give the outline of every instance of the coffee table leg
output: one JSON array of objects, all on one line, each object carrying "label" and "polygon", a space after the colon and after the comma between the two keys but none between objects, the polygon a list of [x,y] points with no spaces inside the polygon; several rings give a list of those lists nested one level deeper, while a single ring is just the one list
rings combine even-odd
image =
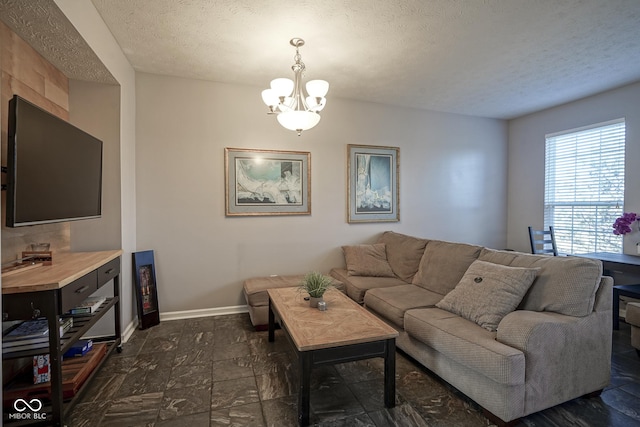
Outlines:
[{"label": "coffee table leg", "polygon": [[300,426],[305,426],[309,425],[310,407],[310,388],[311,366],[312,355],[311,352],[301,352],[298,354],[299,358],[299,381],[300,383],[298,395],[298,421]]},{"label": "coffee table leg", "polygon": [[395,407],[395,338],[386,340],[385,352],[384,375],[384,403],[387,408],[391,408]]},{"label": "coffee table leg", "polygon": [[268,341],[270,342],[274,342],[275,336],[274,334],[275,330],[275,317],[272,306],[271,299],[269,299],[268,321]]}]

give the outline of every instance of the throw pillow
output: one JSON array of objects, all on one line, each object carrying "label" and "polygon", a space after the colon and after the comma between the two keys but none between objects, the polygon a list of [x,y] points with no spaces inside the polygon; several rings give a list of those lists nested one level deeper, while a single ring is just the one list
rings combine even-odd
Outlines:
[{"label": "throw pillow", "polygon": [[396,277],[387,261],[386,250],[386,245],[383,243],[367,245],[343,246],[342,248],[344,253],[347,266],[348,274],[355,276]]},{"label": "throw pillow", "polygon": [[475,260],[470,266],[457,286],[442,299],[436,306],[465,318],[476,323],[488,331],[496,331],[499,324],[503,317],[515,310],[536,278],[539,268],[510,267],[483,261]]}]

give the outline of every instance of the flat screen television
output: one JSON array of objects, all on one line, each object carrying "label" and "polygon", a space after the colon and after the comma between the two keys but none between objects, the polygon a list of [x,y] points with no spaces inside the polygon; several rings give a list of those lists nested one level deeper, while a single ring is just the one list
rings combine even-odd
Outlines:
[{"label": "flat screen television", "polygon": [[15,227],[101,217],[102,169],[102,141],[14,94],[9,103],[7,174],[6,221],[7,227]]}]

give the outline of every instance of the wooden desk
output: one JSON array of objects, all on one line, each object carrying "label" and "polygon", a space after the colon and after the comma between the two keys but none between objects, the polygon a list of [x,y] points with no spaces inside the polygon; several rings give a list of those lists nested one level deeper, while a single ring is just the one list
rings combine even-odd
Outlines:
[{"label": "wooden desk", "polygon": [[[600,252],[580,254],[579,256],[602,260],[604,273],[611,276],[613,272],[619,272],[640,275],[640,256],[636,256],[617,253]],[[614,285],[613,290],[613,330],[619,329],[619,296],[625,296],[640,299],[640,284],[636,285]]]},{"label": "wooden desk", "polygon": [[627,272],[633,274],[640,275],[640,256],[629,255],[617,253],[599,252],[592,253],[589,253],[577,255],[578,256],[602,260],[604,270]]},{"label": "wooden desk", "polygon": [[[121,351],[121,329],[119,297],[120,293],[119,279],[121,250],[98,252],[53,253],[53,265],[37,267],[20,272],[15,272],[2,278],[2,302],[3,320],[24,320],[46,316],[49,326],[49,343],[43,347],[25,351],[10,353],[3,353],[3,359],[12,359],[50,353],[51,407],[43,406],[47,418],[32,425],[63,426],[64,420],[62,380],[62,355],[79,339],[107,312],[113,307],[115,316],[115,335],[104,339],[109,342],[109,353],[116,349]],[[107,299],[95,314],[74,319],[74,327],[60,338],[59,322],[60,316],[65,313],[113,279],[113,297]],[[75,401],[82,393],[80,392],[65,409],[69,411]]]}]

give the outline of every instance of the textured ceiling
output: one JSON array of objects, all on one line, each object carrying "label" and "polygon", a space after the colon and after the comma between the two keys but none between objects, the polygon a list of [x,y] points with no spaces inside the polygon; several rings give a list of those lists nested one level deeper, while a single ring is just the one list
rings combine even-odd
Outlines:
[{"label": "textured ceiling", "polygon": [[118,83],[52,0],[0,0],[0,19],[17,34],[57,68],[64,72],[66,76],[73,79],[110,84]]},{"label": "textured ceiling", "polygon": [[[256,86],[256,96],[275,77],[291,77],[294,50],[288,43],[292,37],[301,37],[307,42],[300,52],[307,67],[306,79],[321,78],[330,81],[327,109],[333,97],[338,97],[486,117],[511,118],[577,99],[640,80],[640,0],[296,0],[91,0],[135,69],[144,72]],[[22,1],[0,0],[0,4],[32,4],[53,4],[52,0]],[[78,54],[78,64],[66,62],[70,68],[90,65],[91,58]],[[46,46],[69,46],[52,35],[46,35]],[[32,26],[30,32],[39,33],[42,23],[33,26],[28,16],[25,21],[16,20],[17,25]]]}]

